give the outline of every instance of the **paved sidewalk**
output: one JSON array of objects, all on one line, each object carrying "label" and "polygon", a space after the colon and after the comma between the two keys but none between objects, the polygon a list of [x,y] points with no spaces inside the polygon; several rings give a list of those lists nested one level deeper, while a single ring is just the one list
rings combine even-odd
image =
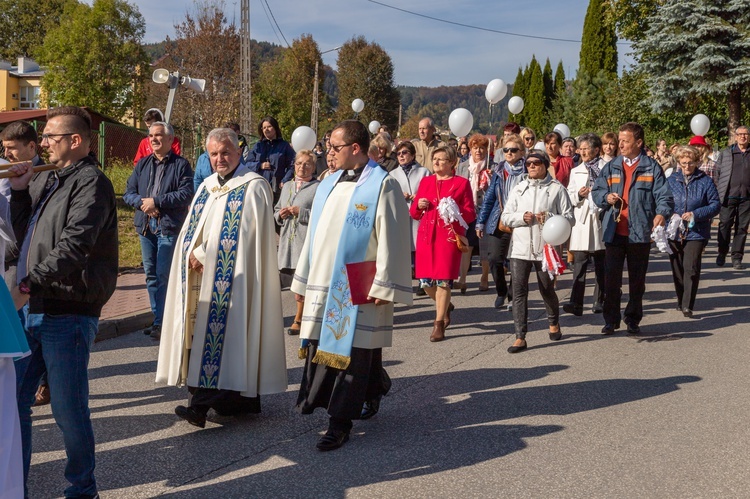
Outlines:
[{"label": "paved sidewalk", "polygon": [[137,269],[120,273],[117,280],[117,287],[113,295],[104,307],[100,318],[99,333],[95,341],[109,339],[141,329],[151,324],[153,317],[150,307],[143,269]]}]

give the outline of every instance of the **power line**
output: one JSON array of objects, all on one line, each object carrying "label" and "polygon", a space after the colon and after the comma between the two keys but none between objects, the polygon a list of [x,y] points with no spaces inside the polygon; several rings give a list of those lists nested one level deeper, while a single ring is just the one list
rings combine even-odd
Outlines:
[{"label": "power line", "polygon": [[[374,0],[366,0],[366,1],[388,8],[435,21],[467,28],[488,32],[524,38],[525,38],[581,44],[581,40],[568,39],[548,37],[516,33],[481,27],[443,19],[415,12],[390,5]],[[629,45],[627,42],[617,42],[618,45]]]},{"label": "power line", "polygon": [[274,15],[268,3],[268,0],[263,0],[265,3],[267,7],[273,21],[276,25],[280,34],[287,46],[287,47],[291,47],[284,35],[277,21],[276,20]]},{"label": "power line", "polygon": [[260,0],[261,5],[267,18],[270,25],[276,37],[279,42],[279,45],[283,45],[281,39],[276,31],[276,29],[269,15],[263,0]]}]

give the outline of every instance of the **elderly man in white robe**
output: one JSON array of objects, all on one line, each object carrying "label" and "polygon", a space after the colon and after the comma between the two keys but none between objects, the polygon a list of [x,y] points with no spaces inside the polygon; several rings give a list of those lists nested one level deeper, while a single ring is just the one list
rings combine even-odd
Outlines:
[{"label": "elderly man in white robe", "polygon": [[311,414],[316,407],[326,408],[330,417],[328,430],[316,445],[321,452],[340,448],[348,440],[354,419],[366,419],[378,412],[380,400],[392,384],[382,365],[382,347],[391,346],[394,302],[411,305],[410,254],[410,220],[402,188],[386,171],[368,159],[369,135],[364,125],[349,119],[336,126],[330,139],[329,158],[334,158],[338,171],[321,182],[315,195],[306,239],[291,287],[292,292],[305,297],[300,336],[302,340],[300,356],[306,360],[297,405],[301,414]]},{"label": "elderly man in white robe", "polygon": [[277,269],[272,194],[269,185],[263,178],[240,165],[241,152],[236,133],[230,129],[220,128],[211,131],[207,137],[206,148],[214,173],[199,186],[178,240],[170,274],[156,377],[156,381],[178,386],[188,385],[190,394],[188,406],[177,406],[174,413],[191,424],[203,428],[210,408],[222,416],[260,412],[260,395],[285,392],[287,384],[280,285]]}]

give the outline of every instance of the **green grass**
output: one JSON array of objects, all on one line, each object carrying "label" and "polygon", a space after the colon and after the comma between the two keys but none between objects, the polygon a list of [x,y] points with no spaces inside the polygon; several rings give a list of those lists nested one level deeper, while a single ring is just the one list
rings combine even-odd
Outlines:
[{"label": "green grass", "polygon": [[125,204],[122,198],[126,188],[127,180],[133,172],[132,161],[111,161],[103,171],[113,184],[117,200],[118,233],[119,239],[119,265],[120,269],[142,267],[142,259],[140,245],[140,241],[133,224],[135,210]]}]

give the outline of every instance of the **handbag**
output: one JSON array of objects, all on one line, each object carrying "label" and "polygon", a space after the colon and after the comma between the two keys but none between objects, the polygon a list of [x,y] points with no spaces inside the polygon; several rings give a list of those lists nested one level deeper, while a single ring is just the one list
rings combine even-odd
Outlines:
[{"label": "handbag", "polygon": [[459,235],[454,232],[454,235],[456,240],[456,244],[459,250],[463,253],[465,253],[469,251],[468,239],[465,236]]}]

